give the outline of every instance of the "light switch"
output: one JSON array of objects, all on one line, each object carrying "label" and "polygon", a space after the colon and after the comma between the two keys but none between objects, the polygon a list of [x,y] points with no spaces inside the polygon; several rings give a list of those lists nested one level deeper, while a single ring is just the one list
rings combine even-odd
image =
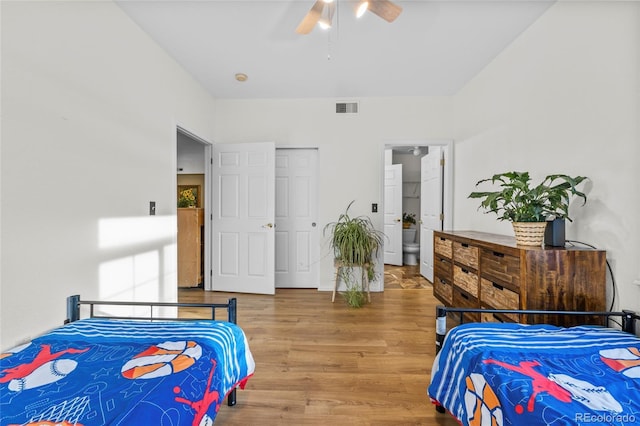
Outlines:
[{"label": "light switch", "polygon": [[156,213],[156,202],[154,201],[150,201],[149,208],[149,214],[151,215],[155,215]]},{"label": "light switch", "polygon": [[373,203],[372,206],[372,211],[373,213],[377,213],[378,211],[378,205],[377,203]]}]

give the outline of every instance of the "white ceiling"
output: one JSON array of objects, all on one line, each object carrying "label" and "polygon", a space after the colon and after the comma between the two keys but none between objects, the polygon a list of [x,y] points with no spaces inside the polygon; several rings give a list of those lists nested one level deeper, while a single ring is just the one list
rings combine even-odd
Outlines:
[{"label": "white ceiling", "polygon": [[[297,35],[294,29],[316,0],[139,0],[116,0],[123,10],[216,98],[332,98],[348,100],[364,97],[453,95],[462,87],[545,11],[554,0],[458,0],[436,1],[425,0],[395,1],[404,8],[396,22],[388,23],[370,12],[357,21],[354,15],[355,1],[338,0],[338,12],[334,19],[334,28],[328,32],[316,28],[308,35]],[[234,80],[235,73],[246,73],[249,78],[244,84]]]}]

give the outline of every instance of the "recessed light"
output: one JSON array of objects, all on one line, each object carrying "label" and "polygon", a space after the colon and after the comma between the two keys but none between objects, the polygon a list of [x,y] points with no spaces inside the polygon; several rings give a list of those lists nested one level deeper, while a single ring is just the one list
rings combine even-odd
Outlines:
[{"label": "recessed light", "polygon": [[235,79],[240,82],[243,82],[247,80],[248,78],[248,76],[246,74],[242,73],[236,73],[235,75]]}]

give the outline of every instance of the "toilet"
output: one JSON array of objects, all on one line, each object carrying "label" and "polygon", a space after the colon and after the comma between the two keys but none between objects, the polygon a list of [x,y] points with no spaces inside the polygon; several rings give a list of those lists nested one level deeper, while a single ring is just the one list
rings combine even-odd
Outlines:
[{"label": "toilet", "polygon": [[418,257],[420,250],[420,244],[415,242],[416,229],[403,229],[403,265],[418,265]]}]

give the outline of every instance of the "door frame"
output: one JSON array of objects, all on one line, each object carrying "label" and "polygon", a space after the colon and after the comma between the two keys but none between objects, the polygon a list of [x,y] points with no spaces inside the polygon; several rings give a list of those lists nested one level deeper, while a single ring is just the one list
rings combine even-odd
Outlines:
[{"label": "door frame", "polygon": [[[443,226],[445,230],[453,230],[453,173],[454,141],[451,139],[420,139],[400,140],[390,139],[381,142],[380,155],[380,163],[379,170],[381,170],[379,184],[379,192],[382,207],[380,211],[384,211],[384,184],[385,150],[401,146],[416,146],[420,147],[437,146],[443,147],[444,162],[443,193],[443,211],[444,215]],[[384,272],[381,275],[381,285],[384,290]]]},{"label": "door frame", "polygon": [[[203,208],[207,216],[204,219],[204,259],[201,260],[204,262],[204,275],[203,279],[204,283],[204,290],[210,291],[212,289],[211,272],[211,244],[212,238],[211,213],[213,189],[210,183],[211,173],[213,147],[213,143],[201,137],[181,124],[176,124],[175,129],[175,141],[174,146],[177,147],[178,139],[178,132],[202,144],[204,148],[204,154],[203,158],[204,166],[204,178],[205,186],[203,190],[205,197]],[[174,188],[177,188],[177,153],[176,155],[176,167],[173,167],[176,171],[174,183]],[[176,268],[178,267],[176,262]]]}]

